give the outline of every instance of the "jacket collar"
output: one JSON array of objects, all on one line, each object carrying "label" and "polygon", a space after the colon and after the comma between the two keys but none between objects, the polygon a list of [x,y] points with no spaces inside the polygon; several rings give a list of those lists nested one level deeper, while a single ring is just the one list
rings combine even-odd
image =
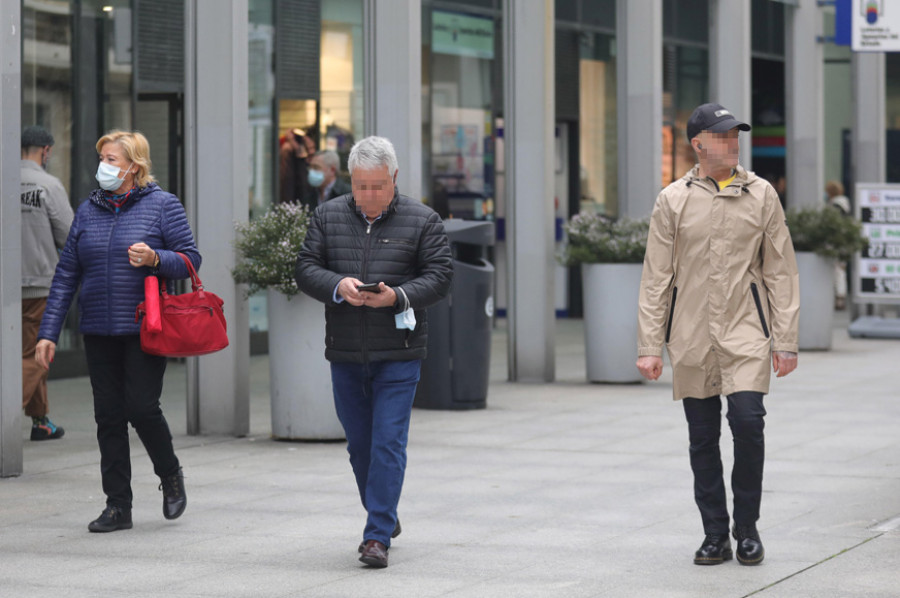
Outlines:
[{"label": "jacket collar", "polygon": [[[695,164],[695,166],[681,178],[686,182],[688,186],[698,183],[704,186],[710,186],[713,188],[718,188],[718,182],[714,182],[710,177],[701,178],[699,175],[699,164]],[[733,183],[745,187],[751,184],[758,178],[752,171],[748,171],[738,164],[735,168],[735,177]]]},{"label": "jacket collar", "polygon": [[[104,190],[98,188],[91,191],[88,199],[94,204],[101,208],[114,212],[115,210],[104,196]],[[151,183],[142,188],[137,188],[133,196],[123,208],[123,210],[127,210],[132,205],[136,202],[141,200],[144,196],[154,191],[160,189],[156,183]]]},{"label": "jacket collar", "polygon": [[[399,198],[400,197],[397,185],[395,185],[394,195],[391,201],[380,217],[384,217],[396,212]],[[358,207],[352,193],[347,194],[347,202],[363,219],[367,219]]]}]

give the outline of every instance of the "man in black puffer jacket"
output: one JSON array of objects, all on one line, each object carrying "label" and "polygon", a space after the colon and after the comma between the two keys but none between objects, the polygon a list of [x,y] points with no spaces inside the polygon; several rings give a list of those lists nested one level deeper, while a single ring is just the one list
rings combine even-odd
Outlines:
[{"label": "man in black puffer jacket", "polygon": [[348,163],[353,192],[321,204],[314,212],[295,268],[299,289],[326,304],[326,358],[330,361],[336,411],[346,434],[351,463],[363,505],[368,515],[360,549],[362,562],[375,567],[386,567],[390,540],[401,532],[396,513],[405,471],[409,420],[422,360],[426,355],[427,324],[424,309],[448,295],[452,278],[451,252],[441,218],[421,202],[396,193],[398,162],[391,142],[383,137],[367,137],[352,147]]}]

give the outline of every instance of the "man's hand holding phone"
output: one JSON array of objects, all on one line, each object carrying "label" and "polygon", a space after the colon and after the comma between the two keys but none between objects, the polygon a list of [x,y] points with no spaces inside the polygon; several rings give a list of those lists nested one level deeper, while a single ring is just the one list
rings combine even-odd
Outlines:
[{"label": "man's hand holding phone", "polygon": [[396,295],[393,289],[382,282],[376,283],[363,284],[356,286],[357,290],[363,299],[363,304],[370,307],[388,307],[393,306],[396,301]]}]

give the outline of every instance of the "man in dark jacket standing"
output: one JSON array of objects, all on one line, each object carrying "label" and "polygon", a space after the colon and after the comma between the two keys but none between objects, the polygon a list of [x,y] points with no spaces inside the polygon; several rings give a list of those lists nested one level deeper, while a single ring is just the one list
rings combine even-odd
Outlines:
[{"label": "man in dark jacket standing", "polygon": [[398,162],[391,142],[383,137],[365,138],[352,147],[349,160],[352,194],[321,204],[314,212],[296,266],[297,283],[302,291],[326,304],[326,358],[330,361],[336,411],[346,434],[351,463],[363,505],[368,514],[359,559],[372,567],[387,567],[390,540],[401,532],[396,512],[404,479],[409,422],[422,359],[426,356],[427,326],[424,309],[448,295],[452,278],[451,252],[440,216],[419,201],[397,194]]}]

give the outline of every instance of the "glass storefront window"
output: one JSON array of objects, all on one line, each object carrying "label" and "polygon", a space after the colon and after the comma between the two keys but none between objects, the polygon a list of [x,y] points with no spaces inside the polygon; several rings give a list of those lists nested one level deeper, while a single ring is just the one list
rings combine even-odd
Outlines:
[{"label": "glass storefront window", "polygon": [[494,144],[494,119],[500,112],[495,99],[498,67],[499,23],[494,17],[444,10],[426,8],[423,13],[423,87],[426,91],[423,103],[425,117],[423,125],[423,173],[426,177],[427,200],[440,216],[470,219],[493,219],[495,215]]},{"label": "glass storefront window", "polygon": [[617,180],[617,78],[615,48],[615,38],[609,34],[581,34],[579,65],[579,149],[580,211],[591,211],[614,217],[618,214]]},{"label": "glass storefront window", "polygon": [[[306,167],[312,151],[329,149],[339,152],[344,177],[349,152],[355,140],[362,137],[364,129],[363,0],[304,1],[306,6],[292,5],[282,0],[249,0],[249,87],[250,153],[249,218],[254,218],[263,214],[280,201],[296,201],[307,194]],[[286,85],[285,77],[278,77],[277,65],[279,48],[317,54],[318,61],[294,60],[284,72],[303,79],[309,85]],[[266,294],[260,293],[249,299],[251,333],[265,333],[268,329]],[[314,38],[304,38],[308,43],[299,43],[298,35],[307,35],[297,28],[306,27],[311,12],[320,16],[320,27],[317,47]],[[266,345],[251,334],[251,351],[256,352]]]},{"label": "glass storefront window", "polygon": [[319,148],[336,151],[340,155],[343,175],[347,176],[346,167],[350,149],[355,141],[364,135],[363,58],[363,8],[361,0],[343,0],[339,2],[324,2],[322,8],[322,28],[320,69]]},{"label": "glass storefront window", "polygon": [[696,156],[686,136],[687,122],[695,107],[708,101],[709,83],[708,50],[685,46],[665,45],[664,50],[663,125],[663,147],[662,184],[666,185],[681,177],[693,167],[696,162]]}]

